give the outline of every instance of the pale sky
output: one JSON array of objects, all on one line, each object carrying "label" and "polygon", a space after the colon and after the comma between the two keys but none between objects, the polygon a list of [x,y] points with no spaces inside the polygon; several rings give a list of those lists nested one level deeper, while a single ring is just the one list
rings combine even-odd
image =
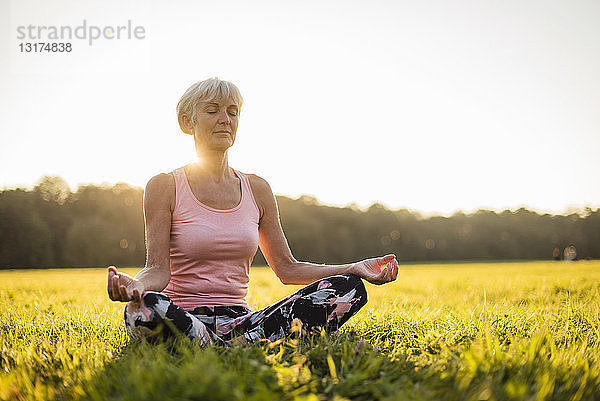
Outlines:
[{"label": "pale sky", "polygon": [[[0,0],[0,188],[34,185],[42,175],[60,175],[74,188],[81,183],[124,182],[141,186],[154,174],[169,171],[195,160],[192,138],[179,131],[174,106],[191,83],[214,76],[234,82],[245,96],[236,142],[230,153],[230,166],[266,178],[276,193],[291,196],[310,194],[326,204],[367,206],[377,201],[391,208],[405,207],[427,213],[451,213],[458,209],[530,207],[542,211],[561,212],[574,207],[600,207],[600,6],[598,1],[229,1],[160,1]],[[90,46],[87,40],[71,39],[71,53],[19,53],[18,26],[81,26],[84,19],[88,26],[143,26],[144,39],[98,39]]]}]

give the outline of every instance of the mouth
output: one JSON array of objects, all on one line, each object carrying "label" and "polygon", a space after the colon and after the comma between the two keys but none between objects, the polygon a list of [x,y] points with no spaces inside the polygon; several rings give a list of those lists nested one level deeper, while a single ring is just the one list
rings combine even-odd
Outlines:
[{"label": "mouth", "polygon": [[216,131],[213,133],[220,134],[231,134],[231,132],[227,131]]}]

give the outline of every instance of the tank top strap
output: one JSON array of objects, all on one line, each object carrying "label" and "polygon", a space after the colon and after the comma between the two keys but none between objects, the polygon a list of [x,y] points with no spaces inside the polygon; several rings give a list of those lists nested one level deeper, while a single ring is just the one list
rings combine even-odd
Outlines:
[{"label": "tank top strap", "polygon": [[181,187],[183,182],[182,178],[185,178],[182,173],[183,173],[183,167],[181,167],[176,169],[171,172],[175,180],[175,184],[177,189],[179,189],[180,185]]},{"label": "tank top strap", "polygon": [[239,171],[234,169],[235,173],[239,177],[241,181],[242,197],[244,197],[248,195],[249,183],[246,175]]},{"label": "tank top strap", "polygon": [[179,206],[181,206],[181,202],[186,198],[189,198],[188,188],[186,180],[185,172],[183,166],[172,171],[173,176],[175,181],[175,205],[174,209],[179,209]]},{"label": "tank top strap", "polygon": [[241,179],[242,197],[241,203],[247,202],[251,204],[252,208],[255,208],[257,212],[259,211],[249,180],[246,174],[234,169],[236,173]]}]

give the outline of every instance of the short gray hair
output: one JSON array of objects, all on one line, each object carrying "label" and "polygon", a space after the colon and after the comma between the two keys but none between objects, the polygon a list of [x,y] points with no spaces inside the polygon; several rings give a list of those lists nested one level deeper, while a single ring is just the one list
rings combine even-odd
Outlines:
[{"label": "short gray hair", "polygon": [[243,99],[239,90],[233,83],[215,77],[196,82],[187,89],[181,98],[177,105],[177,114],[180,127],[184,133],[189,134],[185,129],[182,123],[182,116],[187,115],[195,124],[196,112],[196,106],[199,101],[219,101],[232,98],[241,110]]}]

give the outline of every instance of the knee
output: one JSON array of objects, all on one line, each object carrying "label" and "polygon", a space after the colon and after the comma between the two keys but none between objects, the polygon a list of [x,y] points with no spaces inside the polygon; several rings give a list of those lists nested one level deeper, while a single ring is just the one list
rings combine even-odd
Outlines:
[{"label": "knee", "polygon": [[124,317],[126,330],[130,337],[136,339],[144,337],[149,337],[159,325],[166,315],[170,301],[168,297],[162,294],[154,292],[147,292],[143,294],[141,303],[131,301],[126,304],[124,311]]},{"label": "knee", "polygon": [[[160,315],[164,317],[169,305],[171,302],[170,298],[162,294],[155,292],[145,292],[142,296],[142,302],[139,303],[132,300],[127,303],[124,311],[125,315],[140,315],[138,314],[146,315],[158,313]],[[148,320],[150,316],[146,316]]]},{"label": "knee", "polygon": [[358,276],[354,274],[348,274],[344,276],[346,276],[349,282],[349,286],[350,286],[356,290],[356,297],[361,297],[359,298],[363,301],[363,305],[367,303],[368,298],[368,294],[366,288],[362,279]]},{"label": "knee", "polygon": [[354,274],[343,274],[345,275],[334,276],[329,278],[333,286],[340,292],[344,294],[347,294],[354,291],[353,299],[358,299],[361,306],[367,303],[368,297],[367,291],[363,281],[360,277]]},{"label": "knee", "polygon": [[160,293],[156,292],[148,291],[150,292],[145,292],[142,296],[142,305],[151,310],[158,311],[162,311],[163,309],[165,313],[171,301],[169,297]]},{"label": "knee", "polygon": [[352,285],[356,287],[360,287],[360,286],[364,287],[363,281],[358,275],[352,274],[347,274],[343,275]]},{"label": "knee", "polygon": [[346,279],[347,285],[347,286],[352,288],[356,288],[356,289],[366,293],[366,288],[364,284],[362,279],[358,276],[354,274],[345,274],[341,276]]},{"label": "knee", "polygon": [[130,338],[138,340],[144,338],[150,337],[157,325],[153,324],[154,314],[152,311],[142,307],[138,302],[129,301],[124,308],[124,317],[126,332]]}]

